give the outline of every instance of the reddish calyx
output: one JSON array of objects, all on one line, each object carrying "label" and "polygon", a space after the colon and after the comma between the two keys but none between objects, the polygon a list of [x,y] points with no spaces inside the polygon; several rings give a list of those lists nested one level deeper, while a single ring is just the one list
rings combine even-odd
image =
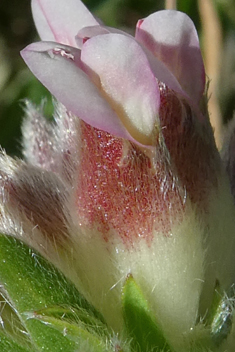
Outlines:
[{"label": "reddish calyx", "polygon": [[160,111],[161,133],[155,151],[151,153],[128,141],[112,136],[106,132],[98,130],[81,121],[81,154],[80,173],[78,178],[77,207],[81,225],[86,227],[95,228],[102,233],[105,240],[110,241],[113,235],[119,235],[124,243],[129,246],[139,238],[145,238],[149,244],[153,237],[153,230],[167,236],[171,234],[172,226],[182,219],[187,195],[192,202],[205,202],[208,193],[208,187],[216,182],[216,175],[213,171],[215,154],[210,155],[212,148],[195,129],[195,122],[189,105],[164,86],[161,86],[161,107]]},{"label": "reddish calyx", "polygon": [[95,227],[103,234],[105,241],[111,240],[112,234],[118,234],[126,245],[130,245],[139,238],[146,238],[148,243],[152,241],[154,228],[169,236],[174,214],[182,207],[182,200],[179,194],[179,190],[175,187],[173,177],[163,161],[160,149],[153,161],[143,150],[127,141],[112,136],[106,132],[98,130],[81,121],[82,140],[81,163],[81,172],[79,176],[77,207],[82,226]]}]

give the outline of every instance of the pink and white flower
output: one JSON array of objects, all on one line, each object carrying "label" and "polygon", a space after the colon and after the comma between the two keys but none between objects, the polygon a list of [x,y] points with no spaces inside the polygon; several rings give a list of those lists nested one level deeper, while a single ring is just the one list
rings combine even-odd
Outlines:
[{"label": "pink and white flower", "polygon": [[187,333],[193,328],[198,318],[204,316],[210,306],[216,282],[220,283],[222,290],[227,290],[234,281],[235,269],[233,264],[235,219],[234,208],[228,182],[216,149],[205,105],[205,74],[196,30],[190,18],[179,11],[159,11],[138,22],[135,37],[100,24],[79,0],[56,0],[32,0],[33,17],[42,41],[28,46],[20,53],[30,69],[58,100],[53,125],[45,121],[40,110],[28,103],[27,116],[23,128],[25,161],[14,160],[2,154],[1,161],[1,196],[4,201],[0,226],[3,232],[20,237],[35,247],[64,271],[84,294],[103,314],[115,331],[120,331],[122,327],[121,289],[127,275],[131,273],[144,292],[165,335],[180,349]]}]

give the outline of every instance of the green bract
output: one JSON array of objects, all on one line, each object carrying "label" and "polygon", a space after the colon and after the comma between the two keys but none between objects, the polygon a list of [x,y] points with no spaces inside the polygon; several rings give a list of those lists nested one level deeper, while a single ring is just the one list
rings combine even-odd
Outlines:
[{"label": "green bract", "polygon": [[12,237],[0,236],[0,280],[3,284],[3,294],[8,304],[12,307],[13,311],[11,314],[16,314],[20,320],[24,329],[24,333],[28,338],[24,339],[20,338],[19,334],[13,326],[11,331],[4,328],[5,321],[3,321],[0,339],[1,351],[7,352],[12,351],[18,352],[29,351],[65,351],[63,352],[88,351],[107,352],[113,350],[111,346],[107,343],[112,337],[112,333],[107,327],[102,317],[84,298],[77,290],[72,283],[65,278],[56,268],[49,263],[36,252]]}]

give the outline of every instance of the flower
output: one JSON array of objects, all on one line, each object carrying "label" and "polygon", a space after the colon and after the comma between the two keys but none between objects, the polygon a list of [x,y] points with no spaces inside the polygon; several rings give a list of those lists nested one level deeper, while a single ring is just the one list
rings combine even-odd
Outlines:
[{"label": "flower", "polygon": [[19,237],[37,249],[64,272],[95,307],[101,311],[109,325],[117,332],[123,331],[122,291],[127,279],[131,275],[144,294],[165,338],[175,350],[182,351],[185,340],[189,341],[199,319],[204,319],[211,307],[215,289],[227,293],[234,281],[235,269],[233,265],[235,218],[233,201],[225,172],[214,142],[206,108],[204,68],[195,27],[187,15],[176,11],[159,11],[138,22],[135,37],[100,24],[79,0],[54,0],[32,0],[32,7],[35,23],[42,41],[28,46],[21,53],[29,68],[57,99],[53,124],[44,120],[42,111],[28,102],[22,131],[25,161],[14,160],[1,153],[1,215],[0,228],[2,232]]}]

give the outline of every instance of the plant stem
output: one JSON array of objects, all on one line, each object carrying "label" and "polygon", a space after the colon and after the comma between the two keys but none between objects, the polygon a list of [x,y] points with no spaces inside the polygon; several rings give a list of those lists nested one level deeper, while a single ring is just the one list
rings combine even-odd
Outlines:
[{"label": "plant stem", "polygon": [[165,0],[165,9],[167,9],[176,10],[177,8],[177,0]]},{"label": "plant stem", "polygon": [[222,29],[214,3],[212,0],[198,0],[199,10],[202,26],[202,32],[203,50],[206,73],[208,76],[210,81],[208,93],[209,100],[208,105],[210,120],[214,133],[216,144],[219,150],[221,149],[223,137],[223,123],[220,109],[218,99],[218,94],[219,76],[221,65],[222,41]]}]

